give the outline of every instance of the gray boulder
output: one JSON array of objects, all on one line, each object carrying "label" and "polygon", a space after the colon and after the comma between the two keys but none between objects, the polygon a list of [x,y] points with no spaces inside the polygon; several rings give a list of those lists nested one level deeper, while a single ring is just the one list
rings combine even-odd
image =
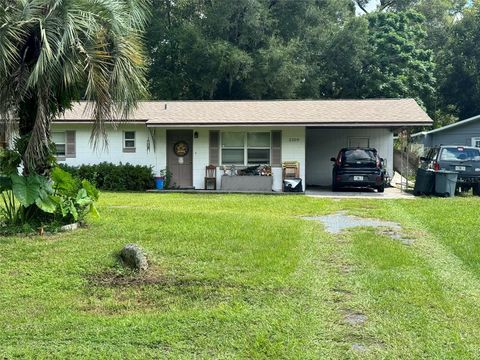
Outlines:
[{"label": "gray boulder", "polygon": [[133,269],[138,270],[148,270],[148,262],[144,250],[136,244],[127,244],[121,251],[120,255],[125,265]]}]

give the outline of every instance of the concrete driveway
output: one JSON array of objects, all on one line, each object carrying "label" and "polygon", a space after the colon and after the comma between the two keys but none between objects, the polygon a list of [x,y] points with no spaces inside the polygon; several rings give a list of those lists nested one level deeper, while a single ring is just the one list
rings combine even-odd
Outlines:
[{"label": "concrete driveway", "polygon": [[347,188],[336,192],[332,192],[330,188],[318,187],[307,187],[305,194],[308,196],[322,198],[355,198],[378,199],[416,199],[412,194],[403,192],[399,189],[395,187],[391,187],[385,188],[385,193],[379,193],[374,190],[368,189]]}]

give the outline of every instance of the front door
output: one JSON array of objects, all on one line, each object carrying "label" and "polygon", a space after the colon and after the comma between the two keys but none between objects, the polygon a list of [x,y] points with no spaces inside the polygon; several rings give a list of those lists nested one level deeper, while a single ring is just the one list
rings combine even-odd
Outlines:
[{"label": "front door", "polygon": [[167,168],[172,172],[172,179],[171,184],[181,188],[191,188],[193,184],[193,130],[167,130]]}]

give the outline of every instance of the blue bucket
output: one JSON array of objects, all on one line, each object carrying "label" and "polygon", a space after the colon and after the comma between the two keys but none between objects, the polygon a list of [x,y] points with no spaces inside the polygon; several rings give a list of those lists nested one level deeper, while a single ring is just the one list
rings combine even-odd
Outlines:
[{"label": "blue bucket", "polygon": [[164,188],[164,178],[158,177],[156,177],[155,180],[156,189],[161,190],[165,189]]}]

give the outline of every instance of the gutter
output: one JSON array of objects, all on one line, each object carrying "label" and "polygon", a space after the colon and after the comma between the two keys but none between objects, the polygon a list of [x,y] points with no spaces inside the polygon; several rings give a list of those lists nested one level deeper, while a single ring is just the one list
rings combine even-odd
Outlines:
[{"label": "gutter", "polygon": [[356,127],[411,127],[431,125],[431,123],[420,122],[410,123],[395,123],[391,122],[387,123],[260,123],[256,122],[252,123],[245,122],[239,123],[212,123],[206,124],[184,123],[148,123],[147,121],[146,126],[154,128],[159,127],[165,128],[166,127],[176,128],[181,127],[197,127],[201,128],[216,127],[239,127],[243,126],[262,127],[298,127],[300,126],[322,128],[334,128],[341,127],[343,128]]}]

